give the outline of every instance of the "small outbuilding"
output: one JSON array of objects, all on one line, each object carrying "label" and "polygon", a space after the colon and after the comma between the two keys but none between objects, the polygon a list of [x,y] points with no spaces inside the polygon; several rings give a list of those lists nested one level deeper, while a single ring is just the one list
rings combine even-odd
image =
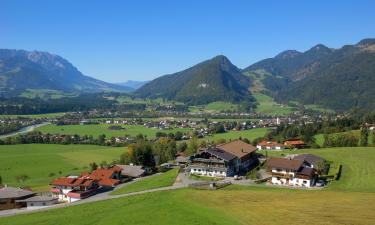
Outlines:
[{"label": "small outbuilding", "polygon": [[0,210],[12,209],[26,207],[26,203],[22,202],[18,202],[18,200],[22,200],[31,197],[35,195],[35,193],[29,190],[13,187],[9,187],[5,186],[5,187],[0,188]]},{"label": "small outbuilding", "polygon": [[25,203],[28,209],[42,208],[50,206],[58,203],[58,199],[54,197],[50,196],[34,196],[29,198],[21,200],[17,200],[16,202],[21,203]]}]

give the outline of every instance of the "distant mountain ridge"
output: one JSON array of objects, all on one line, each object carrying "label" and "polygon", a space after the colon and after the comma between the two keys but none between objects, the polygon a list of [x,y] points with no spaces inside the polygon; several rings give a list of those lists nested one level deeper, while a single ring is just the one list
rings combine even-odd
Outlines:
[{"label": "distant mountain ridge", "polygon": [[156,98],[160,97],[183,102],[190,104],[205,104],[210,102],[219,101],[239,102],[244,100],[253,101],[251,94],[248,89],[251,82],[250,78],[243,75],[240,69],[233,65],[225,56],[220,55],[208,60],[207,60],[185,70],[172,74],[162,76],[151,81],[136,91],[135,94],[138,97],[145,97]]},{"label": "distant mountain ridge", "polygon": [[133,90],[136,90],[148,83],[150,81],[140,81],[132,80],[128,80],[128,81],[120,83],[118,83],[118,85],[126,87]]},{"label": "distant mountain ridge", "polygon": [[316,104],[341,111],[356,107],[367,109],[375,109],[375,67],[375,39],[365,39],[354,45],[346,45],[338,49],[332,49],[320,44],[304,52],[300,52],[292,50],[285,51],[273,58],[263,60],[251,65],[243,70],[244,73],[262,73],[267,75],[263,80],[264,85],[276,98],[280,102],[286,103],[291,100],[296,100],[305,104]]},{"label": "distant mountain ridge", "polygon": [[66,92],[85,92],[116,91],[128,91],[128,88],[98,80],[82,74],[78,69],[65,59],[57,55],[51,54],[46,52],[18,50],[0,49],[0,93],[4,96],[8,96],[17,95],[29,89],[41,89],[56,90]]}]

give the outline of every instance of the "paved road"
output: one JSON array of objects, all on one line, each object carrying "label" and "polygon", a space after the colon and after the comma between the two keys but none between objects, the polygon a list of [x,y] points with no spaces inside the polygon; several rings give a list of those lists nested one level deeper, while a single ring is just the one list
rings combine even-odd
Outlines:
[{"label": "paved road", "polygon": [[33,125],[21,128],[20,130],[7,134],[3,135],[0,135],[0,139],[1,139],[13,136],[24,133],[26,133],[30,132],[39,127],[44,126],[50,123],[48,122],[44,122],[42,123]]}]

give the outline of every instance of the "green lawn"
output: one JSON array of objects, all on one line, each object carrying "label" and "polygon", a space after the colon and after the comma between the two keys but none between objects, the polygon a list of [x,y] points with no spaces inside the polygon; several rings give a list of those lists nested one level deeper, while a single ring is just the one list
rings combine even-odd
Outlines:
[{"label": "green lawn", "polygon": [[237,139],[240,137],[244,138],[248,138],[251,141],[259,137],[262,137],[267,133],[268,129],[266,128],[255,128],[257,129],[252,129],[240,131],[229,131],[225,133],[215,134],[216,135],[206,137],[200,140],[213,141],[215,141],[221,139],[226,139],[227,141]]},{"label": "green lawn", "polygon": [[259,104],[257,107],[256,112],[274,116],[279,115],[286,115],[290,114],[293,110],[293,108],[288,106],[277,104],[271,97],[264,94],[258,93],[253,93],[253,95],[256,99]]},{"label": "green lawn", "polygon": [[157,132],[175,133],[176,131],[187,132],[191,130],[187,128],[177,128],[169,130],[161,130],[152,128],[148,128],[144,126],[140,125],[120,125],[126,129],[122,130],[110,130],[109,127],[114,125],[103,124],[87,125],[69,125],[59,126],[52,124],[35,129],[45,133],[58,134],[66,134],[91,135],[97,137],[102,134],[104,134],[108,137],[117,136],[124,136],[126,135],[135,136],[141,133],[141,134],[145,135],[150,138],[153,138]]},{"label": "green lawn", "polygon": [[368,193],[350,193],[322,191],[303,191],[262,188],[231,188],[214,191],[185,189],[170,191],[164,191],[104,201],[41,212],[4,218],[0,218],[0,225],[27,225],[31,224],[46,225],[84,225],[88,224],[97,225],[145,225],[163,225],[167,224],[190,225],[243,225],[247,224],[268,225],[298,225],[302,224],[331,225],[353,224],[358,225],[371,225],[375,219],[375,204],[375,195]]},{"label": "green lawn", "polygon": [[[0,174],[3,184],[7,184],[13,186],[31,187],[33,190],[44,191],[48,189],[48,185],[54,178],[70,174],[78,174],[83,171],[88,170],[87,166],[94,161],[98,163],[105,161],[110,162],[115,159],[118,159],[121,154],[127,149],[125,148],[114,148],[90,145],[64,145],[42,144],[28,144],[26,145],[6,145],[0,146]],[[26,175],[30,177],[23,182],[18,182],[16,177],[21,175]]]},{"label": "green lawn", "polygon": [[178,173],[178,169],[173,169],[161,174],[148,177],[125,186],[112,192],[111,191],[111,195],[116,195],[128,193],[141,191],[145,190],[152,189],[169,186],[173,185],[176,179]]}]

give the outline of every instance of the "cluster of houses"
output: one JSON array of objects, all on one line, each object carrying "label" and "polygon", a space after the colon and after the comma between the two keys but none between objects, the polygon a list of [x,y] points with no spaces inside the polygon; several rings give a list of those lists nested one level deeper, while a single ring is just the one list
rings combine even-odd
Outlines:
[{"label": "cluster of houses", "polygon": [[149,171],[141,166],[129,165],[117,165],[106,168],[98,168],[91,172],[83,172],[78,176],[71,176],[61,177],[53,180],[50,185],[51,186],[50,193],[38,194],[30,190],[26,189],[5,186],[0,188],[0,210],[23,208],[33,209],[46,207],[63,202],[69,203],[81,200],[89,197],[103,191],[110,190],[121,183],[128,180],[146,175]]},{"label": "cluster of houses", "polygon": [[[274,149],[282,149],[286,146],[293,144],[302,144],[293,139],[283,144],[279,144],[274,142],[265,142],[256,147],[239,140],[235,140],[224,144],[201,149],[200,148],[199,152],[191,156],[188,163],[187,170],[190,174],[201,176],[215,177],[219,177],[223,178],[243,175],[258,165],[259,161],[260,155],[256,153],[256,149],[263,149],[267,147]],[[301,154],[285,158],[277,158],[275,157],[268,159],[266,163],[269,183],[275,185],[307,187],[313,187],[316,183],[317,179],[322,173],[326,173],[327,168],[325,160],[317,156],[310,154]]]}]

